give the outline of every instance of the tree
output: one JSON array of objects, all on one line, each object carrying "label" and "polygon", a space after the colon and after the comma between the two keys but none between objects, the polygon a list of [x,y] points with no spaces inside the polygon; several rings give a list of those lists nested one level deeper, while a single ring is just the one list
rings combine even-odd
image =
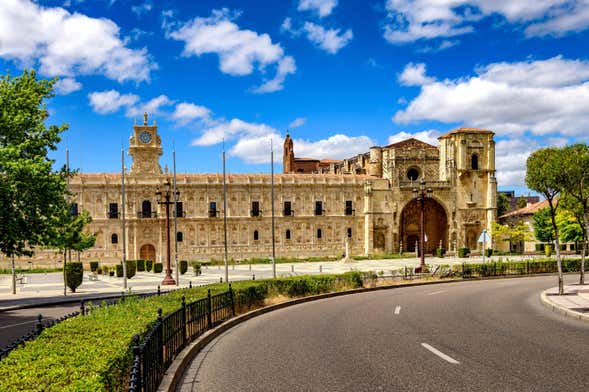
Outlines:
[{"label": "tree", "polygon": [[517,243],[522,242],[531,241],[533,238],[532,234],[528,225],[522,222],[512,226],[506,225],[502,225],[498,223],[494,222],[492,226],[492,233],[493,237],[497,240],[501,240],[509,242],[511,251],[511,243]]},{"label": "tree", "polygon": [[534,234],[537,240],[541,242],[550,243],[554,242],[554,231],[551,220],[550,209],[547,207],[539,210],[533,215],[534,227]]},{"label": "tree", "polygon": [[521,197],[519,198],[518,199],[516,205],[518,209],[519,209],[523,208],[527,206],[527,199],[525,197]]},{"label": "tree", "polygon": [[[578,202],[583,219],[583,224],[585,231],[585,240],[589,238],[589,146],[585,144],[577,144],[564,147],[563,152],[563,157],[565,165],[565,174],[561,179],[561,185],[565,193]],[[586,246],[584,241],[583,246],[580,279],[580,284],[584,284],[585,266],[585,252]]]},{"label": "tree", "polygon": [[[37,80],[35,71],[24,71],[21,76],[13,77],[9,74],[0,78],[0,223],[0,252],[11,258],[14,269],[14,256],[32,255],[34,247],[41,244],[43,239],[48,237],[55,228],[55,221],[54,217],[65,202],[67,172],[63,169],[57,172],[52,169],[54,161],[48,158],[48,152],[56,150],[62,132],[67,129],[67,125],[44,125],[48,117],[45,101],[53,96],[53,87],[55,80]],[[15,293],[16,282],[13,274],[13,293]]]},{"label": "tree", "polygon": [[504,193],[498,192],[497,195],[497,216],[499,217],[507,213],[511,210],[510,202],[510,198],[506,195]]},{"label": "tree", "polygon": [[558,207],[558,195],[562,192],[563,174],[563,153],[561,149],[550,147],[552,148],[542,148],[532,153],[528,158],[526,164],[527,167],[525,181],[528,188],[544,195],[549,205],[550,217],[554,233],[555,245],[558,273],[558,281],[559,295],[564,295],[564,285],[562,269],[562,262],[560,252],[559,232],[556,222],[556,214]]}]

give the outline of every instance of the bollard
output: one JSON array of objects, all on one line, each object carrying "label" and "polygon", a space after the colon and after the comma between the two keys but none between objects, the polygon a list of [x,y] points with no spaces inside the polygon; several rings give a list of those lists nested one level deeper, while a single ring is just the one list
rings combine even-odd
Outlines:
[{"label": "bollard", "polygon": [[291,272],[295,273],[294,272],[294,265],[291,265]]},{"label": "bollard", "polygon": [[42,322],[43,317],[42,314],[39,314],[37,318],[38,319],[37,328],[37,335],[40,335],[44,328]]},{"label": "bollard", "polygon": [[80,305],[80,313],[83,317],[85,314],[85,301],[83,300],[81,300]]},{"label": "bollard", "polygon": [[192,288],[192,283],[193,282],[189,281],[189,288]]},{"label": "bollard", "polygon": [[159,284],[157,287],[157,296],[160,296],[161,293],[160,286]]},{"label": "bollard", "polygon": [[322,273],[322,265],[320,265],[319,268],[319,272]]},{"label": "bollard", "polygon": [[121,298],[121,303],[124,303],[125,299],[125,291],[122,291]]},{"label": "bollard", "polygon": [[223,283],[223,277],[220,277],[220,283]]},{"label": "bollard", "polygon": [[255,280],[255,274],[256,273],[252,274],[252,280]]}]

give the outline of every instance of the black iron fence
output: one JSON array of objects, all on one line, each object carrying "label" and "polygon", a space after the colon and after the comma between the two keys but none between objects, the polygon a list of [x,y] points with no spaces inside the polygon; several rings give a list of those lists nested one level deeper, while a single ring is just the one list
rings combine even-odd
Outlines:
[{"label": "black iron fence", "polygon": [[183,295],[181,307],[174,312],[162,317],[162,310],[158,308],[158,316],[155,326],[145,335],[142,344],[138,335],[134,336],[133,356],[134,356],[129,383],[129,392],[147,392],[156,391],[163,377],[165,372],[179,352],[183,349],[192,341],[210,329],[235,315],[235,307],[233,290],[229,284],[229,291],[211,296],[210,288],[206,297],[187,304]]}]

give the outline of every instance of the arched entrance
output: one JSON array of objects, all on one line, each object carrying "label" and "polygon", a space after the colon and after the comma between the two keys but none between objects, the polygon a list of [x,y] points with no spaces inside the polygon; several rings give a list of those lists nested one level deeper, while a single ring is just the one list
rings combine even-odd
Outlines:
[{"label": "arched entrance", "polygon": [[145,260],[150,260],[154,262],[155,262],[156,258],[156,254],[154,246],[150,244],[146,244],[140,247],[140,259]]},{"label": "arched entrance", "polygon": [[[439,245],[441,240],[443,248],[448,249],[448,227],[447,216],[445,210],[435,199],[427,198],[425,201],[425,232],[427,240],[425,246],[426,253],[434,253],[434,251]],[[416,241],[420,240],[420,201],[413,200],[404,207],[401,217],[401,226],[400,230],[403,243],[403,249],[411,252],[415,251]]]}]

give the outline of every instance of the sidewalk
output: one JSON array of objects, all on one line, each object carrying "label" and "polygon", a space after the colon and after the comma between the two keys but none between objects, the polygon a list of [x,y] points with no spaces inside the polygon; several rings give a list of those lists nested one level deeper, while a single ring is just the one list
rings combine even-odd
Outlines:
[{"label": "sidewalk", "polygon": [[554,287],[544,291],[541,295],[541,299],[544,305],[550,308],[554,311],[561,313],[569,317],[589,322],[589,285],[587,282],[585,285],[573,284],[564,286],[565,295],[558,295],[558,287]]}]

